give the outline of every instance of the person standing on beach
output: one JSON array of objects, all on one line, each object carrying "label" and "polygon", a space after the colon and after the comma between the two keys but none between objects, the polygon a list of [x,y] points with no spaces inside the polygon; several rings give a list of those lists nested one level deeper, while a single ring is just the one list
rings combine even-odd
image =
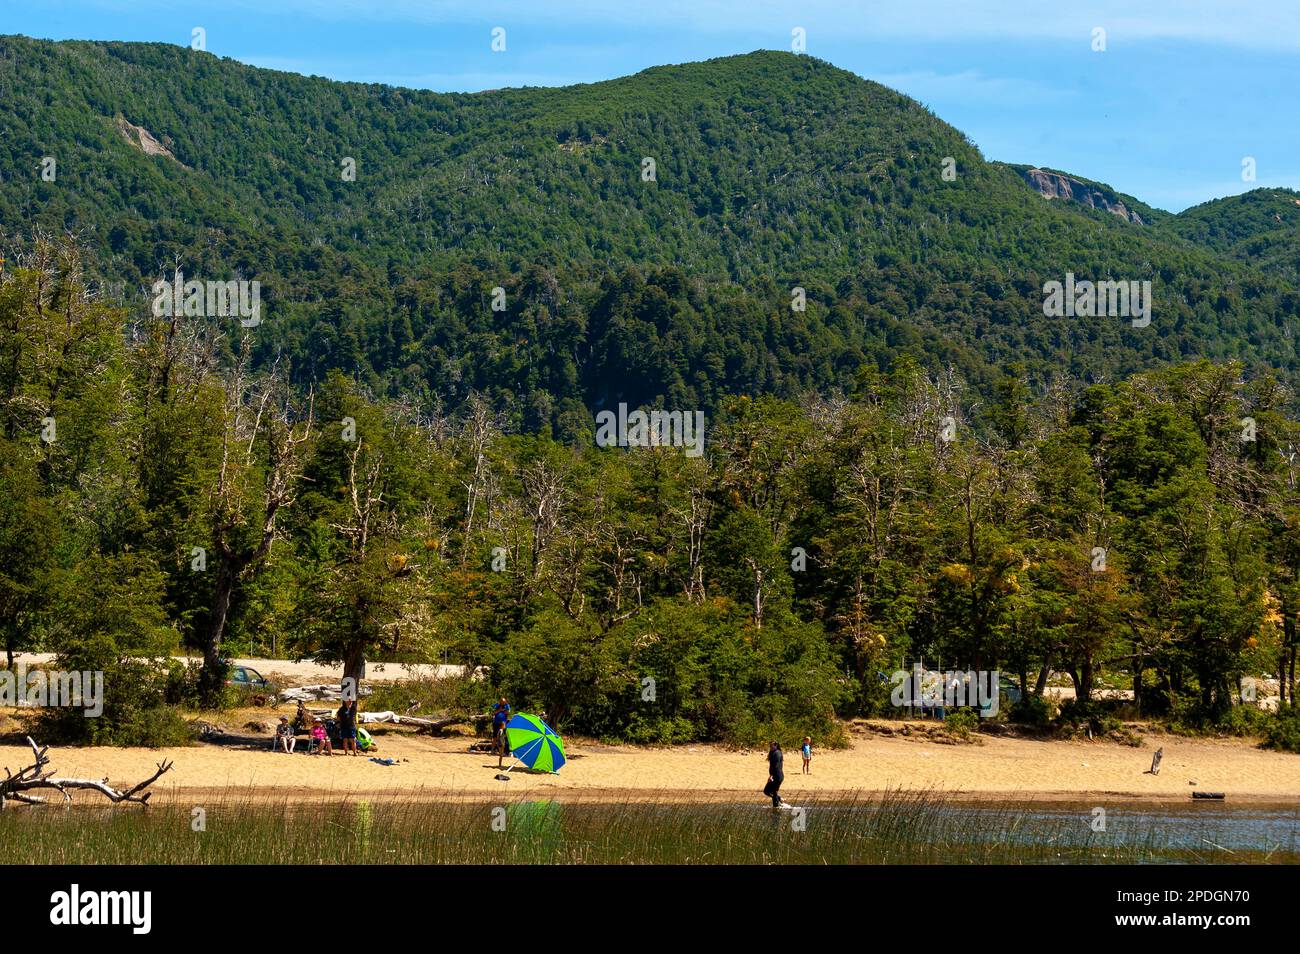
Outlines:
[{"label": "person standing on beach", "polygon": [[498,753],[498,768],[502,768],[507,742],[505,728],[511,717],[511,707],[506,697],[502,696],[499,701],[494,707],[492,712],[494,745]]},{"label": "person standing on beach", "polygon": [[811,774],[810,767],[811,759],[812,755],[811,738],[805,735],[801,749],[803,763],[802,768],[803,774]]},{"label": "person standing on beach", "polygon": [[356,730],[357,714],[356,701],[345,699],[337,713],[338,726],[344,752],[356,756],[357,752],[356,742],[357,734]]},{"label": "person standing on beach", "polygon": [[772,740],[767,758],[769,765],[769,777],[768,782],[763,791],[765,795],[771,798],[773,808],[779,808],[782,803],[779,793],[780,788],[784,780],[783,767],[783,754],[778,742]]}]

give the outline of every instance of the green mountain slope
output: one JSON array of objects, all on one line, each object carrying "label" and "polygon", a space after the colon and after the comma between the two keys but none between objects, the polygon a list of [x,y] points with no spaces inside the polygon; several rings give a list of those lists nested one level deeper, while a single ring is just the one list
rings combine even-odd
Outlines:
[{"label": "green mountain slope", "polygon": [[[1143,226],[1096,207],[1044,200],[1015,167],[985,162],[965,136],[904,96],[815,59],[770,51],[648,71],[597,85],[453,95],[344,83],[252,68],[191,50],[152,44],[49,42],[7,36],[0,43],[0,225],[16,244],[35,228],[74,232],[91,247],[106,281],[125,283],[144,308],[149,284],[179,261],[188,277],[260,279],[268,318],[258,333],[260,354],[289,356],[300,382],[340,367],[378,391],[419,391],[454,401],[476,388],[510,403],[526,427],[590,420],[590,409],[620,400],[712,407],[724,393],[851,387],[861,366],[886,367],[904,352],[931,366],[952,365],[981,388],[1015,361],[1033,378],[1059,373],[1106,378],[1196,354],[1296,372],[1292,333],[1300,301],[1284,270],[1259,270],[1248,255],[1142,205]],[[1069,271],[1082,278],[1153,281],[1156,314],[1150,328],[1135,329],[1124,319],[1044,318],[1042,285]],[[806,312],[789,307],[796,285],[808,295]],[[46,155],[58,162],[55,182],[40,178]],[[490,309],[496,286],[506,289],[506,311]],[[355,160],[355,182],[341,174],[347,159]],[[646,158],[654,160],[654,182],[642,177]]]},{"label": "green mountain slope", "polygon": [[1221,254],[1278,274],[1293,282],[1300,278],[1300,192],[1285,189],[1261,188],[1236,196],[1215,200],[1186,210],[1166,224],[1170,232]]}]

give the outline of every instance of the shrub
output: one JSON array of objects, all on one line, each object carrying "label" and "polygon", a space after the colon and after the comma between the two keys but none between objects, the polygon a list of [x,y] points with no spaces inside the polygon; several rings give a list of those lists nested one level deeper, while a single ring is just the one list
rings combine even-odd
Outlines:
[{"label": "shrub", "polygon": [[1262,744],[1266,748],[1289,752],[1300,753],[1300,706],[1288,705],[1279,708],[1266,722],[1264,728],[1264,740]]},{"label": "shrub", "polygon": [[163,694],[165,703],[171,705],[196,707],[199,703],[199,677],[201,670],[201,663],[195,659],[185,662],[169,658],[166,663],[166,671]]},{"label": "shrub", "polygon": [[1219,733],[1232,736],[1257,737],[1265,734],[1270,726],[1276,721],[1271,714],[1255,705],[1249,704],[1233,705],[1224,712],[1214,724],[1215,730]]},{"label": "shrub", "polygon": [[1009,714],[1009,721],[1029,726],[1044,727],[1050,724],[1054,713],[1054,705],[1042,696],[1030,694],[1023,697],[1011,707]]},{"label": "shrub", "polygon": [[169,674],[167,665],[160,661],[129,659],[94,659],[92,653],[77,653],[59,657],[59,668],[64,670],[101,671],[103,675],[103,712],[95,717],[87,716],[81,707],[59,707],[42,710],[35,729],[43,743],[157,747],[189,744],[196,736],[178,707],[167,703],[164,697]]},{"label": "shrub", "polygon": [[1141,745],[1141,738],[1125,727],[1115,714],[1123,702],[1119,700],[1098,700],[1082,701],[1072,698],[1063,704],[1057,718],[1057,728],[1065,735],[1087,734],[1094,738],[1108,737],[1115,741],[1134,746]]},{"label": "shrub", "polygon": [[1226,709],[1206,710],[1197,702],[1174,705],[1168,726],[1171,733],[1184,736],[1226,735],[1231,736],[1259,736],[1263,734],[1272,720],[1271,714],[1254,705],[1246,704],[1230,706]]},{"label": "shrub", "polygon": [[180,744],[192,739],[192,732],[167,693],[180,697],[185,676],[173,674],[174,663],[168,658],[176,645],[176,633],[168,624],[161,603],[164,586],[163,575],[153,562],[135,553],[97,557],[80,564],[62,584],[54,643],[58,651],[55,670],[102,673],[102,714],[88,718],[83,707],[52,707],[41,711],[36,724],[43,741],[54,743],[132,746],[159,746]]},{"label": "shrub", "polygon": [[976,710],[967,708],[958,708],[948,713],[945,717],[944,722],[945,730],[958,738],[969,739],[973,732],[977,732],[979,728],[980,718]]}]

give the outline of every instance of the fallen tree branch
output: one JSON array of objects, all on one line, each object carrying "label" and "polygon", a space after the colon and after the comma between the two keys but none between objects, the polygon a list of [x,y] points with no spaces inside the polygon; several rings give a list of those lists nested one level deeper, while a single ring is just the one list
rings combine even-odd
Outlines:
[{"label": "fallen tree branch", "polygon": [[4,780],[0,780],[0,811],[10,800],[22,804],[47,804],[43,796],[29,794],[32,790],[52,789],[60,793],[66,802],[72,800],[71,790],[93,790],[115,803],[128,802],[146,805],[152,793],[143,791],[174,766],[167,760],[157,763],[157,770],[152,776],[125,790],[120,791],[110,786],[107,778],[100,780],[57,777],[49,766],[48,746],[41,747],[29,736],[27,740],[33,752],[33,763],[14,774],[6,767]]}]

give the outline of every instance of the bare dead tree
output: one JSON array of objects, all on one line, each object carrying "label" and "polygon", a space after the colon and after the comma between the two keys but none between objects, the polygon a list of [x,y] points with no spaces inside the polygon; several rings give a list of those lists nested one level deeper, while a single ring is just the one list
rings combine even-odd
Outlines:
[{"label": "bare dead tree", "polygon": [[561,601],[568,616],[576,621],[581,618],[586,608],[587,595],[583,588],[586,570],[589,562],[588,554],[595,541],[595,532],[586,522],[577,524],[560,537],[556,561],[557,565],[551,588]]},{"label": "bare dead tree", "polygon": [[703,602],[705,598],[703,551],[704,538],[712,515],[713,504],[709,496],[707,487],[702,481],[693,483],[689,490],[687,506],[673,509],[673,514],[680,521],[686,532],[687,556],[687,576],[684,586],[684,595],[693,602]]},{"label": "bare dead tree", "polygon": [[643,606],[641,574],[636,569],[640,554],[646,549],[647,541],[643,535],[620,527],[612,520],[603,522],[596,527],[598,545],[593,555],[593,562],[602,567],[610,580],[605,599],[607,612],[602,615],[602,628],[606,630],[636,614]]},{"label": "bare dead tree", "polygon": [[36,805],[47,804],[44,796],[29,794],[34,791],[52,789],[62,795],[65,802],[72,801],[71,791],[88,790],[97,792],[115,803],[127,802],[145,805],[152,793],[143,791],[174,766],[168,759],[157,763],[157,771],[150,777],[127,789],[121,790],[110,787],[107,777],[101,780],[58,777],[49,766],[48,746],[41,747],[29,736],[27,741],[33,751],[33,763],[18,770],[16,775],[6,767],[6,777],[0,781],[0,810],[4,809],[8,801]]},{"label": "bare dead tree", "polygon": [[534,581],[541,573],[544,559],[551,540],[561,521],[565,505],[571,495],[565,481],[565,475],[545,460],[539,460],[525,468],[521,476],[525,504],[532,529],[531,572]]},{"label": "bare dead tree", "polygon": [[375,520],[385,513],[384,502],[384,459],[381,453],[372,453],[363,463],[364,473],[359,473],[358,465],[364,444],[358,439],[349,458],[349,481],[348,488],[352,514],[349,524],[331,524],[332,528],[346,536],[358,561],[364,560],[370,538],[375,527]]},{"label": "bare dead tree", "polygon": [[874,564],[881,565],[894,544],[894,533],[901,513],[909,501],[917,495],[915,466],[907,454],[888,437],[880,439],[873,433],[868,435],[864,445],[848,468],[845,477],[837,489],[837,497],[845,501],[862,520],[866,534],[866,543]]},{"label": "bare dead tree", "polygon": [[562,603],[566,613],[571,619],[578,620],[584,616],[588,601],[588,574],[602,543],[601,528],[608,518],[609,505],[609,487],[603,482],[597,481],[590,484],[575,485],[568,490],[570,498],[562,524],[550,548],[547,570],[543,578],[549,588]]},{"label": "bare dead tree", "polygon": [[[241,356],[228,385],[219,470],[212,490],[211,511],[212,538],[217,551],[217,570],[209,616],[203,635],[203,682],[205,694],[212,695],[221,684],[220,648],[234,593],[266,558],[277,535],[277,517],[295,502],[312,424],[312,398],[308,396],[306,412],[299,420],[287,387],[275,368],[256,382],[249,379],[248,368],[251,352],[251,335],[242,342]],[[259,467],[258,443],[265,447],[265,467]]]},{"label": "bare dead tree", "polygon": [[[130,337],[134,345],[134,354],[143,367],[142,402],[146,411],[154,400],[168,405],[182,403],[191,398],[220,367],[220,350],[226,336],[217,325],[187,317],[179,310],[172,310],[172,315],[132,320]],[[173,265],[173,282],[180,279],[179,254]]]},{"label": "bare dead tree", "polygon": [[762,628],[764,610],[766,603],[766,596],[769,584],[765,583],[766,569],[753,558],[746,557],[745,561],[754,577],[754,582],[752,594],[752,613],[756,630]]},{"label": "bare dead tree", "polygon": [[410,649],[425,643],[434,636],[433,616],[427,603],[413,597],[408,584],[415,584],[424,564],[392,549],[406,534],[423,533],[427,552],[440,551],[443,541],[434,528],[433,511],[427,505],[423,514],[407,524],[388,496],[392,463],[379,446],[358,439],[348,455],[347,490],[348,513],[329,526],[346,542],[346,555],[330,569],[328,589],[336,594],[350,594],[336,626],[335,651],[344,668],[344,678],[360,681],[366,654],[375,645],[396,653],[402,645]]},{"label": "bare dead tree", "polygon": [[491,478],[487,452],[500,434],[500,425],[486,399],[476,393],[469,397],[469,416],[464,426],[462,438],[472,462],[470,478],[462,483],[466,491],[466,505],[464,523],[464,535],[461,548],[460,565],[465,566],[472,544],[472,538],[476,516],[481,500],[488,494]]}]

